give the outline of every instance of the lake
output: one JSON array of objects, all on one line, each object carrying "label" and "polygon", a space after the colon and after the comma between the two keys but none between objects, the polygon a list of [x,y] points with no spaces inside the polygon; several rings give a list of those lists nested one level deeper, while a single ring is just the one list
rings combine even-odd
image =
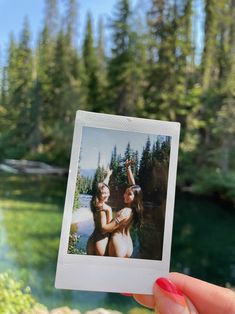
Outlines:
[{"label": "lake", "polygon": [[[115,309],[127,314],[131,308],[141,307],[130,298],[113,293],[102,293],[60,290],[54,289],[54,280],[63,210],[67,178],[59,177],[18,176],[0,173],[0,272],[10,270],[32,288],[32,293],[40,303],[45,304],[49,309],[61,306],[67,306],[80,309],[81,312],[99,307]],[[172,250],[171,270],[180,271],[217,284],[235,286],[235,210],[232,205],[214,200],[188,194],[178,194],[176,200]]]}]

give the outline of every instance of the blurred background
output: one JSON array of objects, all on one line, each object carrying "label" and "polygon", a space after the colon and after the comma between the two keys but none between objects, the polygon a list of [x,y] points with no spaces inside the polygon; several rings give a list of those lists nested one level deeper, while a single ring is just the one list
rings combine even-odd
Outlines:
[{"label": "blurred background", "polygon": [[[179,271],[224,286],[235,286],[235,137],[235,0],[229,0],[132,0],[105,0],[101,1],[81,0],[14,1],[0,0],[0,205],[0,313],[21,313],[35,306],[35,299],[49,309],[65,306],[78,309],[83,313],[101,307],[130,314],[149,313],[130,298],[116,294],[57,290],[53,287],[68,170],[75,114],[77,109],[163,120],[177,121],[181,123],[181,134],[171,266],[171,271]],[[54,167],[49,167],[44,164],[16,163],[21,159],[44,162]]]}]

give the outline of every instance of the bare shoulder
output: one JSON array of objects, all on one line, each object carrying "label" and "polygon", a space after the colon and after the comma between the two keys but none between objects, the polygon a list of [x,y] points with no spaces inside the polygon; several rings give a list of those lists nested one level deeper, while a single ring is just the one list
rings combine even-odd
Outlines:
[{"label": "bare shoulder", "polygon": [[124,217],[129,217],[132,213],[132,209],[128,207],[124,207],[124,208],[120,210],[120,214]]},{"label": "bare shoulder", "polygon": [[109,205],[105,204],[103,206],[103,210],[106,211],[112,211],[112,209]]},{"label": "bare shoulder", "polygon": [[104,211],[105,210],[111,210],[111,207],[109,205],[105,204],[103,206]]}]

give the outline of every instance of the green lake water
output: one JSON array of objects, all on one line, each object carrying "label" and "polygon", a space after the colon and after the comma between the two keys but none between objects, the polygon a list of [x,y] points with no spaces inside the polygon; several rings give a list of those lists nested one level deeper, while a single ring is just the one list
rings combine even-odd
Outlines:
[{"label": "green lake water", "polygon": [[[54,281],[63,211],[64,200],[67,180],[63,177],[24,176],[6,175],[0,172],[0,272],[10,271],[32,288],[32,293],[40,303],[44,304],[50,309],[62,306],[68,306],[72,308],[77,308],[82,312],[100,307],[115,309],[127,314],[132,308],[142,308],[131,298],[113,293],[102,293],[60,290],[54,289]],[[171,267],[171,271],[180,271],[214,283],[224,285],[229,284],[235,287],[235,210],[230,204],[222,203],[197,196],[186,194],[177,195],[176,202],[173,237]]]}]

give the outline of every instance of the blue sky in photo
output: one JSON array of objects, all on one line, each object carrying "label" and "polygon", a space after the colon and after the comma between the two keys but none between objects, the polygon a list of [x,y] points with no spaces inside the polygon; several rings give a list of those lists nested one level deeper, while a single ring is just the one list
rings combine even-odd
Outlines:
[{"label": "blue sky in photo", "polygon": [[98,157],[100,152],[100,158],[101,166],[105,166],[106,170],[109,165],[111,158],[112,151],[115,145],[117,146],[117,154],[121,154],[123,156],[129,141],[131,148],[135,151],[137,150],[139,154],[139,157],[141,157],[143,149],[149,136],[152,145],[158,140],[162,143],[167,137],[163,135],[158,135],[148,134],[133,132],[114,130],[98,128],[87,127],[83,127],[82,139],[80,153],[80,161],[79,165],[82,170],[87,169],[96,169],[98,165]]}]

